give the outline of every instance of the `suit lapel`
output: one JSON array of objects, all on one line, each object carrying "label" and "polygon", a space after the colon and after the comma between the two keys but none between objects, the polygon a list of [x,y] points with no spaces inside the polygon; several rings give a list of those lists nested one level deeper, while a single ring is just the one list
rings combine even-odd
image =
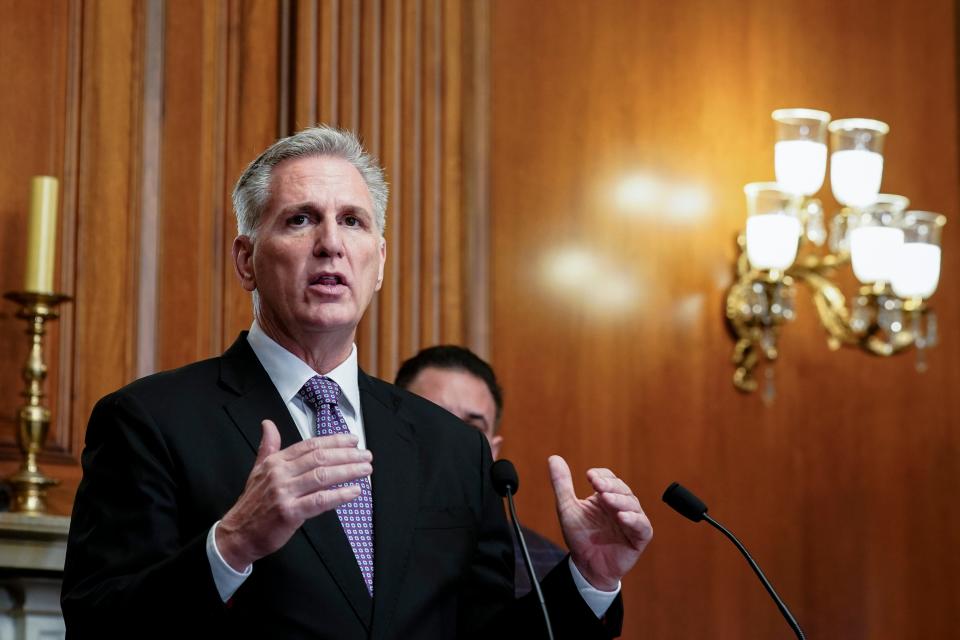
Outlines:
[{"label": "suit lapel", "polygon": [[420,480],[417,448],[412,426],[396,414],[399,398],[388,386],[373,380],[360,371],[359,377],[364,425],[367,444],[373,454],[374,560],[375,564],[374,587],[373,638],[380,637],[387,632],[394,613],[408,562],[418,506]]},{"label": "suit lapel", "polygon": [[[281,447],[285,448],[302,440],[286,406],[247,342],[245,331],[221,359],[221,382],[239,394],[232,402],[226,404],[225,409],[255,453],[259,447],[262,433],[261,420],[270,419],[274,421],[281,436]],[[331,510],[305,522],[300,531],[307,539],[361,621],[369,630],[373,605],[354,555],[335,511]]]}]

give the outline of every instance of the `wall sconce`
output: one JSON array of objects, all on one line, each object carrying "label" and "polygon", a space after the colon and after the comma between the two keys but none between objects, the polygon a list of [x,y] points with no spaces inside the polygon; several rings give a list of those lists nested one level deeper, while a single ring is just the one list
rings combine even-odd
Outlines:
[{"label": "wall sconce", "polygon": [[[946,218],[938,213],[908,210],[909,200],[903,196],[879,193],[883,170],[883,144],[890,127],[881,121],[858,118],[831,121],[827,112],[808,109],[782,109],[773,112],[777,135],[774,153],[776,182],[748,183],[744,188],[747,205],[746,233],[738,237],[737,279],[727,294],[726,314],[737,341],[733,353],[735,388],[750,393],[759,386],[753,372],[762,358],[765,362],[765,400],[772,401],[774,394],[772,363],[778,356],[777,341],[782,325],[794,318],[794,302],[798,282],[808,286],[831,350],[850,345],[877,356],[892,356],[913,345],[916,349],[918,371],[926,370],[925,350],[937,343],[936,317],[925,302],[937,289],[941,257],[940,237]],[[813,196],[821,189],[827,171],[827,132],[831,137],[830,175],[833,195],[843,208],[831,218],[828,232],[822,203]],[[838,269],[849,263],[861,287],[849,307],[841,288],[833,281]]]}]

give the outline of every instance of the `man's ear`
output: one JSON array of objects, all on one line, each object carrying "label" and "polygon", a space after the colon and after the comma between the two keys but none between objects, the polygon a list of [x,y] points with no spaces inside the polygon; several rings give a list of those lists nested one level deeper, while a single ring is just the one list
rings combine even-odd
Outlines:
[{"label": "man's ear", "polygon": [[497,435],[490,439],[490,445],[492,457],[496,461],[499,457],[499,453],[503,440],[503,436]]},{"label": "man's ear", "polygon": [[248,236],[240,235],[235,238],[232,248],[235,269],[244,289],[251,292],[257,289],[253,264],[253,242]]},{"label": "man's ear", "polygon": [[384,276],[385,261],[386,255],[386,243],[385,238],[381,237],[380,239],[379,254],[380,252],[379,261],[379,265],[378,276],[376,284],[375,291],[379,291],[381,288]]}]

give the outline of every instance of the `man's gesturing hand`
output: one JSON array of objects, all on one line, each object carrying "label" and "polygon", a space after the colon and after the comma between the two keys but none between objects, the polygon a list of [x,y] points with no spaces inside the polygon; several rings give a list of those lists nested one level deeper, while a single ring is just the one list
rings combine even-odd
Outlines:
[{"label": "man's gesturing hand", "polygon": [[223,518],[216,530],[216,545],[223,559],[235,570],[242,571],[255,561],[279,549],[307,519],[335,508],[358,497],[361,492],[359,484],[335,487],[341,483],[354,481],[372,474],[372,453],[357,448],[358,437],[348,434],[309,438],[280,451],[280,437],[274,422],[265,419],[262,423],[262,438],[254,466],[239,499]]},{"label": "man's gesturing hand", "polygon": [[570,469],[562,456],[551,456],[548,462],[556,499],[556,506],[563,534],[574,564],[592,586],[602,591],[613,591],[619,581],[633,566],[653,536],[652,525],[629,487],[608,469],[589,469],[586,475],[596,493],[585,499],[578,499],[575,494]]}]

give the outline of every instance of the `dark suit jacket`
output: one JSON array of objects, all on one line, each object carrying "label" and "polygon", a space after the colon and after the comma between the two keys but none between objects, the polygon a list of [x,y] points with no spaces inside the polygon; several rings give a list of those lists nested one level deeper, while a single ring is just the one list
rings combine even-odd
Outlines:
[{"label": "dark suit jacket", "polygon": [[[545,537],[526,527],[521,527],[535,573],[539,578],[543,578],[559,564],[568,555],[565,551]],[[515,564],[515,597],[521,597],[527,594],[532,588],[529,576],[523,560],[521,548],[512,527]]]},{"label": "dark suit jacket", "polygon": [[[373,453],[373,477],[375,573],[373,599],[368,594],[350,547],[334,510],[307,521],[280,550],[254,563],[253,572],[226,605],[220,601],[205,552],[207,530],[235,503],[253,466],[261,434],[260,421],[270,417],[278,426],[284,448],[301,439],[285,405],[242,334],[223,356],[141,379],[102,399],[91,414],[83,458],[84,475],[76,496],[61,599],[69,637],[224,637],[376,639],[499,637],[542,638],[542,622],[533,597],[513,601],[513,555],[503,509],[489,482],[490,452],[484,436],[429,402],[362,373],[358,374],[367,444]],[[565,562],[543,581],[557,637],[604,638],[619,633],[619,619],[598,621],[576,591]]]}]

